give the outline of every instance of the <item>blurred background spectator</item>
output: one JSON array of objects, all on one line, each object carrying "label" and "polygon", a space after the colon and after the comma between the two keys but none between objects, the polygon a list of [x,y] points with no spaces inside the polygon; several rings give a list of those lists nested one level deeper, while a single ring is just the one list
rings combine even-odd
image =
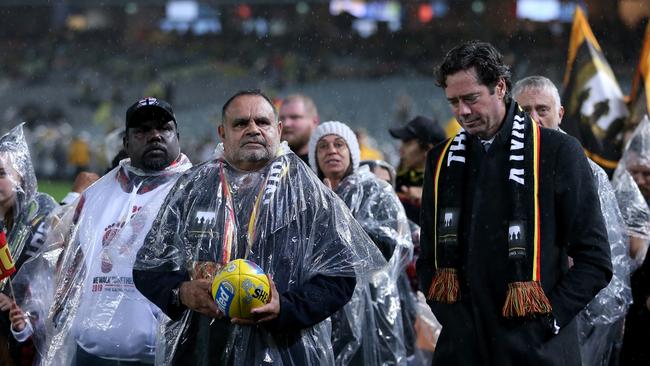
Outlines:
[{"label": "blurred background spectator", "polygon": [[122,124],[127,103],[143,96],[158,96],[173,103],[180,123],[181,141],[192,161],[199,162],[212,155],[220,106],[234,90],[258,86],[279,99],[297,91],[311,96],[318,105],[321,120],[349,120],[373,158],[382,157],[394,165],[398,164],[397,143],[388,134],[388,128],[399,127],[419,114],[438,121],[449,121],[450,114],[442,90],[434,87],[432,68],[450,46],[475,37],[492,42],[513,66],[514,79],[533,74],[543,74],[559,85],[564,72],[572,17],[577,4],[586,8],[592,27],[624,91],[628,91],[650,9],[649,0],[506,0],[352,1],[348,0],[310,1],[257,0],[246,2],[203,0],[154,0],[143,2],[116,0],[101,3],[87,0],[4,0],[0,5],[0,128],[2,132],[25,120],[38,178],[72,181],[75,172],[83,167],[102,173],[116,154],[104,137]]}]

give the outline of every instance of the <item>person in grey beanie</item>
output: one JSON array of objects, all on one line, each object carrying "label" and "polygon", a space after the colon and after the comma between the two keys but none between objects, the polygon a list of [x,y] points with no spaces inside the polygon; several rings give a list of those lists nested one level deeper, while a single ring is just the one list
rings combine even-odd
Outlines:
[{"label": "person in grey beanie", "polygon": [[[360,149],[356,136],[348,126],[341,122],[331,121],[320,124],[312,134],[309,144],[309,159],[311,168],[347,205],[355,218],[377,246],[389,263],[387,267],[365,278],[358,278],[354,294],[349,304],[332,317],[332,341],[337,365],[379,365],[388,363],[403,364],[414,351],[415,333],[413,328],[415,317],[415,298],[405,274],[405,268],[412,255],[413,247],[409,225],[403,208],[391,185],[377,178],[366,165],[360,166]],[[395,321],[389,321],[395,310],[389,307],[399,303],[401,316]]]}]

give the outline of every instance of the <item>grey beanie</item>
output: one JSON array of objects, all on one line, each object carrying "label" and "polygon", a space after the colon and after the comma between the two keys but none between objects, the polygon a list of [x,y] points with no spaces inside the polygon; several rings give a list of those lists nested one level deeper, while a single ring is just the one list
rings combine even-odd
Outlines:
[{"label": "grey beanie", "polygon": [[328,135],[337,135],[344,139],[349,149],[352,163],[352,172],[356,172],[359,166],[360,158],[360,150],[357,138],[353,131],[344,123],[336,121],[330,121],[319,124],[310,137],[308,148],[309,148],[308,154],[310,167],[318,174],[318,168],[316,156],[316,145],[321,138]]}]

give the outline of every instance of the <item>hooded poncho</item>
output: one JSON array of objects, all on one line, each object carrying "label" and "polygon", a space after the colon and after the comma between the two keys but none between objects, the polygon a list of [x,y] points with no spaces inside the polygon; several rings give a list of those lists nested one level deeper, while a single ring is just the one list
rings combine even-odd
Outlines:
[{"label": "hooded poncho", "polygon": [[[23,124],[20,124],[0,138],[0,158],[2,167],[9,178],[14,178],[16,173],[18,181],[13,183],[15,194],[15,203],[11,212],[11,227],[7,227],[8,222],[3,224],[4,230],[8,230],[6,234],[7,241],[15,269],[19,270],[23,264],[35,255],[43,244],[47,228],[46,219],[48,215],[57,205],[54,199],[46,194],[37,192],[37,183],[30,154],[23,130]],[[0,314],[0,321],[1,333],[10,340],[10,348],[16,347],[10,332],[9,311]],[[13,289],[16,301],[20,304],[26,296],[27,285],[13,279]],[[0,285],[4,293],[10,296],[11,290],[5,278]],[[24,350],[17,353],[25,354]],[[14,278],[18,278],[14,273]]]},{"label": "hooded poncho", "polygon": [[335,135],[340,137],[346,142],[350,157],[350,174],[342,179],[335,191],[350,209],[353,215],[389,262],[387,267],[365,278],[358,278],[354,294],[350,302],[332,318],[333,346],[337,365],[363,364],[368,365],[401,364],[406,362],[407,354],[412,354],[415,341],[413,326],[415,315],[415,298],[409,287],[405,274],[405,267],[412,256],[413,248],[410,229],[402,206],[390,185],[377,179],[367,166],[359,167],[359,146],[355,135],[348,126],[340,122],[324,122],[313,132],[309,145],[310,167],[319,174],[319,165],[317,160],[316,147],[321,138],[328,135]]},{"label": "hooded poncho", "polygon": [[[183,280],[210,278],[225,263],[236,258],[245,258],[256,263],[273,278],[280,295],[281,311],[277,319],[257,326],[233,325],[226,319],[216,320],[188,310],[176,314],[168,307],[167,312],[175,321],[167,324],[164,331],[165,348],[158,347],[157,364],[232,365],[264,364],[287,365],[325,365],[334,363],[331,342],[330,322],[326,319],[343,305],[340,298],[344,292],[329,284],[347,278],[354,279],[385,266],[385,260],[339,198],[322,184],[308,167],[283,142],[276,156],[263,169],[251,172],[238,170],[225,159],[222,144],[217,149],[215,159],[204,163],[187,172],[176,184],[155,221],[135,264],[134,271],[137,288],[158,287],[148,293],[151,299],[161,292],[169,293],[172,287],[165,285],[176,277],[176,284]],[[167,305],[163,298],[159,306]]]},{"label": "hooded poncho", "polygon": [[357,282],[357,290],[351,302],[343,310],[346,316],[340,318],[343,324],[339,328],[333,323],[335,353],[339,349],[337,356],[337,363],[342,365],[362,363],[368,365],[401,364],[414,352],[415,340],[414,324],[416,315],[416,299],[410,287],[404,270],[412,257],[413,247],[410,228],[402,206],[390,185],[376,178],[364,165],[342,180],[335,191],[350,208],[354,216],[388,260],[388,265],[379,277],[376,273],[371,277]]}]

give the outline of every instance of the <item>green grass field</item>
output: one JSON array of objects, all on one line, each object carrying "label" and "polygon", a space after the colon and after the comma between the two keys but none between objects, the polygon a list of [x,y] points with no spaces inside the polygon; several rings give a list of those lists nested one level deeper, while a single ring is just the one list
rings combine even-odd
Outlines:
[{"label": "green grass field", "polygon": [[38,187],[40,192],[46,193],[54,197],[57,202],[60,202],[70,190],[72,186],[72,182],[62,181],[38,180]]}]

